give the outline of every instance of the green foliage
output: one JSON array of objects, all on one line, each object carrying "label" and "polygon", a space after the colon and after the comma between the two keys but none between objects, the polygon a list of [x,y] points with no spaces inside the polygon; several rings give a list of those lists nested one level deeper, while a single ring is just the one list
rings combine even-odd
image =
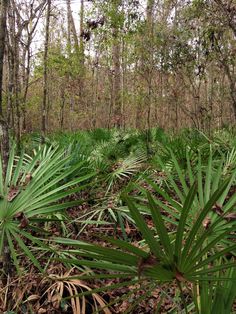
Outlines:
[{"label": "green foliage", "polygon": [[[59,80],[64,78],[71,79],[75,79],[80,75],[82,71],[80,59],[79,52],[70,52],[69,56],[67,56],[67,53],[62,51],[62,49],[59,45],[49,50],[48,63],[48,67],[53,74],[56,75]],[[40,54],[40,58],[38,61],[38,65],[35,67],[34,72],[35,77],[42,77],[43,75],[43,56],[44,55]]]},{"label": "green foliage", "polygon": [[0,194],[1,198],[0,203],[0,249],[1,255],[4,255],[4,250],[8,247],[16,268],[20,272],[19,257],[19,248],[25,257],[29,258],[36,267],[42,271],[42,267],[37,259],[32,253],[33,247],[37,247],[42,250],[50,251],[47,245],[48,241],[48,232],[44,230],[43,225],[54,215],[53,220],[58,221],[56,214],[61,213],[67,208],[76,205],[78,201],[62,201],[68,196],[79,191],[84,187],[80,184],[93,176],[91,172],[81,176],[77,175],[70,181],[66,180],[70,175],[76,172],[78,174],[78,170],[83,168],[83,162],[78,163],[70,168],[67,163],[69,157],[65,155],[64,151],[55,147],[42,146],[35,152],[35,156],[31,157],[23,153],[17,158],[15,154],[15,145],[13,145],[10,154],[5,179],[3,176],[2,164],[0,161]]},{"label": "green foliage", "polygon": [[[63,154],[64,170],[75,169],[56,182],[55,193],[62,182],[68,194],[75,189],[67,188],[83,174],[86,184],[89,177],[92,188],[87,199],[90,205],[89,209],[81,212],[73,222],[79,226],[77,236],[85,236],[84,230],[93,226],[98,230],[100,226],[114,229],[117,238],[99,235],[102,245],[75,240],[68,237],[51,239],[59,248],[57,261],[63,262],[67,267],[76,266],[87,269],[90,274],[78,276],[79,280],[91,279],[100,281],[99,288],[79,293],[82,295],[133,286],[134,290],[122,296],[121,300],[128,300],[131,294],[138,290],[139,283],[145,291],[126,311],[131,313],[140,301],[151,296],[157,285],[177,284],[175,300],[178,304],[180,295],[183,303],[179,307],[186,311],[194,310],[198,313],[230,313],[235,297],[234,281],[235,277],[235,223],[234,214],[236,202],[235,187],[235,149],[232,141],[228,141],[224,144],[220,132],[209,137],[198,131],[183,130],[179,135],[166,134],[160,129],[152,129],[149,133],[150,156],[146,154],[147,132],[133,131],[99,130],[87,131],[71,134],[57,134],[50,139],[44,148],[37,149],[39,143],[35,137],[35,156],[24,155],[21,167],[23,173],[28,173],[27,167],[35,158],[46,165],[52,159],[47,156],[58,150]],[[136,236],[126,232],[127,222],[138,232],[141,241],[137,242]],[[37,243],[30,240],[43,250],[47,251],[42,234]],[[40,221],[45,223],[48,211],[41,207]],[[115,280],[107,287],[103,287],[103,279]],[[64,203],[56,203],[46,208],[59,209]],[[35,229],[37,223],[32,215],[32,223],[23,232],[28,232],[32,224]],[[31,222],[31,218],[26,207],[26,218]],[[92,171],[96,171],[96,176],[90,177]],[[188,293],[188,303],[184,300]],[[110,300],[111,305],[118,300]],[[40,171],[36,169],[35,178]],[[38,217],[36,208],[33,212]],[[118,226],[121,232],[116,233]],[[218,297],[222,292],[222,300]],[[20,231],[22,237],[27,237]],[[58,142],[61,149],[57,148]],[[226,130],[222,134],[228,134]]]},{"label": "green foliage", "polygon": [[[126,194],[123,199],[128,205],[131,215],[143,237],[145,244],[145,248],[139,248],[125,241],[112,239],[106,239],[108,243],[114,245],[118,248],[102,247],[94,244],[62,239],[57,240],[61,243],[75,246],[73,252],[77,254],[79,258],[71,260],[61,260],[73,264],[87,266],[105,271],[109,270],[114,272],[114,278],[119,278],[119,276],[125,276],[129,281],[129,285],[139,281],[143,282],[144,278],[151,281],[164,282],[176,281],[180,286],[189,282],[195,285],[205,281],[216,282],[224,280],[224,271],[236,266],[234,262],[223,262],[225,254],[235,251],[236,245],[232,243],[228,243],[222,246],[222,240],[227,239],[234,229],[231,225],[227,225],[225,229],[217,230],[216,236],[212,239],[208,236],[211,232],[214,233],[218,225],[223,221],[224,217],[219,217],[216,222],[212,224],[210,228],[204,230],[202,224],[214,205],[222,196],[225,192],[229,184],[227,180],[225,183],[210,196],[200,211],[201,212],[195,213],[194,224],[190,225],[187,223],[192,215],[191,209],[194,203],[197,192],[197,184],[193,184],[186,196],[181,207],[181,213],[175,234],[170,234],[165,225],[164,219],[159,207],[151,195],[147,193],[148,206],[154,226],[154,230],[150,230],[135,204]],[[147,284],[145,288],[146,289],[153,285]],[[219,279],[217,274],[222,273]],[[224,206],[229,206],[230,201]],[[235,201],[230,205],[235,205]],[[194,299],[194,290],[192,296]],[[211,264],[210,268],[207,266]]]},{"label": "green foliage", "polygon": [[213,283],[207,282],[201,283],[200,288],[199,302],[200,304],[199,312],[202,313],[211,314],[232,313],[232,309],[236,296],[236,289],[235,285],[236,275],[236,269],[232,268],[225,271],[225,275],[228,280],[222,281],[216,285]]}]

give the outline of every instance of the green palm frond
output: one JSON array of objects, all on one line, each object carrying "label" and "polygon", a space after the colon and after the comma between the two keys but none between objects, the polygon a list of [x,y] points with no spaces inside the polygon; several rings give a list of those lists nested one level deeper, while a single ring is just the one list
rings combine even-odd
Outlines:
[{"label": "green palm frond", "polygon": [[[197,159],[192,160],[190,155],[187,152],[186,159],[187,169],[183,171],[174,153],[172,151],[171,154],[172,162],[175,169],[174,174],[169,169],[161,158],[158,158],[158,162],[164,174],[166,190],[163,185],[161,188],[158,183],[147,177],[145,179],[147,183],[151,186],[154,192],[163,197],[167,203],[160,203],[158,199],[155,201],[161,206],[163,210],[173,214],[173,217],[178,217],[178,211],[181,212],[181,207],[177,206],[176,203],[183,204],[190,189],[190,187],[196,179],[198,183],[197,193],[192,206],[191,211],[194,214],[198,213],[200,209],[204,207],[215,192],[223,183],[225,178],[229,177],[230,174],[225,175],[225,166],[227,166],[227,160],[224,156],[216,162],[213,157],[211,149],[210,148],[207,162],[202,163],[202,156],[200,152]],[[233,187],[235,182],[236,170],[233,170],[229,180],[228,179],[228,184],[221,196],[214,205],[213,209],[209,214],[209,218],[212,224],[217,219],[219,212],[223,215],[226,215],[233,211],[232,203],[235,201],[236,196],[232,195],[230,201],[225,205],[226,200],[229,192]],[[194,221],[187,222],[191,225]],[[173,210],[173,206],[179,211]],[[173,199],[173,192],[175,196]],[[172,220],[174,224],[174,219],[172,219]]]},{"label": "green palm frond", "polygon": [[127,157],[123,159],[119,160],[114,164],[113,164],[110,172],[107,176],[108,185],[108,189],[107,190],[109,191],[112,185],[115,181],[120,180],[125,180],[129,179],[140,170],[141,166],[142,166],[146,159],[146,157],[144,153],[140,152],[139,154],[131,154]]},{"label": "green palm frond", "polygon": [[205,205],[195,216],[195,223],[191,226],[188,224],[189,218],[192,214],[191,209],[196,199],[198,188],[197,184],[192,185],[185,198],[176,232],[170,233],[165,224],[165,219],[154,199],[149,192],[147,195],[147,206],[149,207],[154,228],[150,229],[139,210],[133,201],[129,196],[124,195],[124,200],[128,206],[131,215],[146,244],[144,248],[133,245],[126,241],[106,238],[109,245],[106,247],[74,240],[62,239],[57,239],[58,243],[67,244],[74,247],[73,253],[78,257],[73,259],[59,260],[74,265],[80,265],[102,270],[106,274],[112,272],[114,277],[126,274],[127,278],[131,282],[142,282],[142,280],[147,280],[151,282],[170,282],[177,281],[180,285],[186,283],[198,284],[200,282],[208,281],[217,282],[225,278],[224,271],[235,267],[235,263],[224,261],[224,256],[228,253],[236,251],[236,244],[232,243],[228,243],[222,246],[222,240],[227,239],[234,228],[229,224],[222,229],[217,231],[217,235],[212,240],[209,235],[214,232],[218,224],[223,221],[223,217],[219,217],[209,229],[205,230],[201,227],[204,220],[210,212],[215,203],[221,198],[228,186],[228,181],[226,181],[209,197]]},{"label": "green palm frond", "polygon": [[42,270],[42,267],[34,256],[31,251],[25,243],[26,239],[35,245],[42,248],[46,248],[44,242],[48,243],[48,239],[42,237],[41,239],[32,235],[35,223],[34,218],[40,218],[42,222],[49,215],[63,211],[67,208],[76,205],[77,201],[67,202],[69,201],[59,202],[75,192],[79,191],[84,187],[80,185],[93,176],[95,173],[88,173],[82,176],[74,176],[73,180],[67,182],[63,180],[76,171],[78,175],[78,170],[83,168],[83,161],[72,167],[67,166],[68,156],[65,156],[64,151],[60,149],[52,147],[41,146],[32,158],[27,158],[26,163],[23,153],[19,158],[15,158],[15,145],[13,145],[10,154],[5,178],[3,177],[2,164],[0,159],[0,250],[0,254],[3,255],[4,247],[8,242],[12,257],[18,270],[19,270],[18,255],[17,247],[20,247],[25,256],[29,258],[38,269]]}]

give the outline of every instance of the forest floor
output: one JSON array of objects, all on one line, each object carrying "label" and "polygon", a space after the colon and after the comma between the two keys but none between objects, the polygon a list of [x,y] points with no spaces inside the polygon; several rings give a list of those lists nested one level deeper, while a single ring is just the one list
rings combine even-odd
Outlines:
[{"label": "forest floor", "polygon": [[[42,180],[47,174],[47,170],[41,177],[39,167],[48,163],[54,150],[64,150],[66,175],[59,180],[55,187],[56,192],[60,186],[69,186],[61,191],[68,194],[55,202],[46,202],[34,207],[36,214],[32,215],[25,207],[17,210],[12,219],[13,225],[19,227],[18,238],[10,238],[15,232],[11,228],[8,238],[11,255],[11,272],[8,277],[4,276],[0,282],[0,313],[13,314],[30,313],[47,314],[68,313],[76,314],[103,313],[132,313],[136,314],[173,313],[186,313],[185,304],[189,313],[197,313],[195,300],[193,296],[194,284],[182,279],[180,274],[168,282],[142,277],[146,270],[153,266],[154,261],[151,255],[145,259],[138,259],[138,264],[134,264],[137,270],[135,282],[129,275],[129,261],[127,268],[127,277],[116,277],[113,271],[107,273],[107,277],[101,278],[105,270],[93,267],[93,259],[103,261],[98,250],[93,252],[77,251],[75,243],[89,243],[104,249],[111,249],[111,257],[104,256],[104,262],[112,261],[113,244],[106,239],[111,238],[146,252],[148,242],[136,219],[129,211],[130,207],[124,202],[123,195],[127,194],[139,209],[145,226],[154,232],[156,227],[155,220],[150,212],[150,203],[147,199],[147,192],[151,195],[160,208],[167,234],[172,239],[177,232],[180,219],[178,209],[185,206],[192,181],[198,180],[198,197],[205,204],[223,184],[224,180],[230,180],[220,202],[214,202],[207,215],[200,225],[203,229],[200,234],[207,231],[216,219],[221,219],[221,223],[229,228],[235,223],[236,183],[234,175],[236,167],[236,142],[234,130],[222,130],[209,137],[198,131],[184,131],[178,135],[168,135],[160,129],[151,130],[151,140],[147,144],[147,133],[137,131],[123,132],[104,130],[50,136],[41,152],[37,153],[40,146],[36,136],[25,137],[23,144],[27,153],[19,171],[19,180],[31,172],[33,178],[11,197],[13,188],[9,183],[7,198],[9,207],[18,206],[21,193],[29,193],[29,199],[36,197],[29,187],[37,176]],[[235,263],[235,250],[230,249],[216,261],[209,262],[208,266],[212,268],[225,262]],[[218,291],[216,286],[205,286],[198,289],[207,289],[209,308],[214,309]],[[225,241],[222,234],[221,242],[208,253],[207,259],[221,246],[226,250],[226,242],[230,239],[230,245],[235,242],[235,232],[230,232]],[[236,289],[227,287],[230,291],[233,308],[224,314],[236,312]],[[189,217],[191,224],[186,226],[186,235],[199,218],[191,211]],[[52,181],[49,177],[38,191],[43,191],[40,197],[51,191],[53,187],[43,190],[45,185]],[[77,191],[73,192],[73,186],[69,183],[77,180],[80,176],[84,178],[83,183],[75,183]],[[17,163],[21,158],[15,157],[12,162],[13,173],[17,171]],[[198,301],[203,307],[206,301],[198,290]],[[64,206],[63,211],[48,212],[54,206]],[[229,202],[232,208],[230,212],[223,212]],[[75,262],[85,259],[88,265],[80,265]],[[37,260],[44,270],[38,271]],[[0,262],[4,270],[4,255]],[[220,268],[216,276],[222,275]],[[57,165],[52,163],[53,172]],[[183,289],[179,290],[179,284],[183,285]],[[29,167],[33,161],[35,166]],[[156,238],[160,237],[157,230]],[[58,168],[61,162],[58,158]],[[72,167],[75,171],[68,171]],[[53,178],[57,175],[55,171]]]}]

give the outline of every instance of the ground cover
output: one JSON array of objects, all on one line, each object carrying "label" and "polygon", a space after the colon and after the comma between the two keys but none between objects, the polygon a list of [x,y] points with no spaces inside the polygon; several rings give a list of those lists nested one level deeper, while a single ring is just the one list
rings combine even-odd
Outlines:
[{"label": "ground cover", "polygon": [[234,130],[219,130],[207,135],[195,130],[184,130],[175,136],[160,129],[145,131],[130,130],[125,131],[98,129],[93,131],[49,135],[44,145],[40,144],[40,138],[37,134],[25,137],[21,143],[25,150],[20,152],[13,147],[8,166],[7,177],[0,180],[1,208],[0,242],[2,270],[1,293],[1,312],[12,313],[182,313],[232,313],[236,294],[234,282],[236,278],[235,263],[236,246],[235,242],[236,170],[236,139]]}]

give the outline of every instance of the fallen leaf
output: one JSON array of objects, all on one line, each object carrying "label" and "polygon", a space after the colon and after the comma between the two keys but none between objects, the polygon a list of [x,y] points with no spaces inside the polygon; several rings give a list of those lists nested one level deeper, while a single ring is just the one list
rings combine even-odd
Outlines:
[{"label": "fallen leaf", "polygon": [[7,196],[7,200],[10,202],[15,199],[15,198],[19,193],[20,191],[18,187],[14,187],[14,185],[12,188],[11,186]]},{"label": "fallen leaf", "polygon": [[24,302],[28,302],[33,301],[40,299],[40,296],[38,295],[32,295],[28,297]]}]

